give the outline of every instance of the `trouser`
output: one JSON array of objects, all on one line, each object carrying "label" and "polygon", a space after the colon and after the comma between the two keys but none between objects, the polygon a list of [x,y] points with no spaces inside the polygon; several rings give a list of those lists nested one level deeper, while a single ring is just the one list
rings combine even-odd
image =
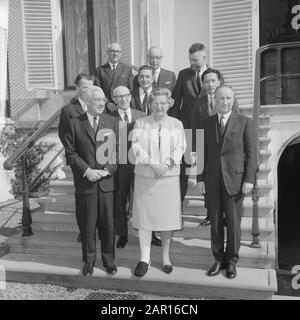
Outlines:
[{"label": "trouser", "polygon": [[77,195],[78,213],[80,217],[80,230],[82,238],[82,257],[84,262],[94,265],[96,261],[96,229],[98,232],[98,236],[101,243],[101,254],[104,265],[109,259],[114,259],[114,246],[115,238],[113,212],[113,192],[103,192],[98,185],[97,192],[86,195]]},{"label": "trouser", "polygon": [[115,193],[115,197],[114,214],[115,220],[116,234],[123,236],[127,236],[128,234],[127,218],[128,212],[131,216],[132,206],[132,199],[134,179],[134,166],[127,164],[121,164],[118,169],[119,181],[119,186]]},{"label": "trouser", "polygon": [[[236,264],[239,258],[239,253],[241,237],[241,221],[244,195],[241,193],[237,195],[229,195],[222,179],[220,179],[221,181],[217,190],[213,193],[207,193],[207,201],[209,216],[211,223],[211,247],[215,260],[225,264],[230,263]],[[225,213],[225,217],[227,232],[227,239],[226,248],[224,251],[224,228],[223,217]]]}]

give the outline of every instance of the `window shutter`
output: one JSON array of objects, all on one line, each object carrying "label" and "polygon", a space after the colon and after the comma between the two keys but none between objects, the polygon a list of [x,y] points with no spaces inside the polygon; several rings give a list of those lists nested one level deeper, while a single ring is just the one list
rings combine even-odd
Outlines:
[{"label": "window shutter", "polygon": [[26,77],[28,89],[46,89],[50,90],[57,89],[59,85],[56,62],[55,28],[54,13],[54,6],[55,4],[53,0],[23,0],[22,2],[24,42],[25,50]]},{"label": "window shutter", "polygon": [[133,48],[132,19],[132,15],[131,0],[116,0],[116,8],[117,36],[117,40],[120,44],[122,48],[122,56],[121,60],[129,65],[133,65]]},{"label": "window shutter", "polygon": [[253,101],[253,30],[252,18],[253,0],[234,0],[228,1],[216,0],[212,0],[211,13],[211,55],[212,59],[211,64],[213,67],[218,69],[223,73],[225,81],[234,88],[240,107],[252,105]]}]

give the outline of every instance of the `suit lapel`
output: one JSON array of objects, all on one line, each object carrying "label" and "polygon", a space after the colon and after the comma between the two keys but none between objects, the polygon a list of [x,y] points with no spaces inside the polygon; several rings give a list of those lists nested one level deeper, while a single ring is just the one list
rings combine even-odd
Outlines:
[{"label": "suit lapel", "polygon": [[227,138],[232,131],[233,133],[233,129],[234,130],[237,123],[237,117],[236,113],[232,112],[231,113],[231,114],[228,120],[227,126],[226,126],[224,135],[223,144],[224,142]]},{"label": "suit lapel", "polygon": [[191,88],[190,88],[192,92],[193,92],[196,97],[199,95],[198,89],[197,86],[195,73],[192,69],[188,70],[191,72],[191,76],[190,80]]},{"label": "suit lapel", "polygon": [[202,103],[203,101],[203,109],[205,113],[206,113],[209,118],[210,114],[209,116],[208,105],[208,97],[206,94],[203,98]]},{"label": "suit lapel", "polygon": [[[94,145],[95,143],[95,133],[88,119],[87,114],[85,114],[85,116],[83,120],[83,125],[88,135],[93,143]],[[99,121],[98,125],[99,127],[100,119]]]}]

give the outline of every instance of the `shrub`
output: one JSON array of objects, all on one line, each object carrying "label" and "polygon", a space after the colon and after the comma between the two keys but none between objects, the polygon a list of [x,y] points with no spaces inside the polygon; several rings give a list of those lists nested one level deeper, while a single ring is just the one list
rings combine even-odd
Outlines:
[{"label": "shrub", "polygon": [[[27,176],[30,189],[29,196],[32,197],[38,192],[45,192],[48,188],[51,177],[57,168],[50,168],[45,171],[33,186],[31,185],[41,172],[39,165],[43,160],[45,156],[55,145],[55,143],[50,143],[41,141],[35,143],[28,151],[26,157]],[[0,135],[0,151],[5,158],[9,157],[31,134],[37,130],[37,127],[32,129],[28,134],[24,133],[18,132],[14,126],[8,123],[3,129]],[[21,159],[20,159],[14,163],[14,174],[10,175],[11,190],[10,191],[16,198],[20,198],[22,195],[22,172]]]}]

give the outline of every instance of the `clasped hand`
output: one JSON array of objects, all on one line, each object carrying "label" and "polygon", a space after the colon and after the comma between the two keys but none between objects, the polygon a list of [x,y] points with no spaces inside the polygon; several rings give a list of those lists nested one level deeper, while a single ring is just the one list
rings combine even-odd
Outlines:
[{"label": "clasped hand", "polygon": [[166,164],[155,164],[151,165],[151,166],[154,171],[154,176],[155,178],[159,178],[163,176],[168,170],[168,165]]},{"label": "clasped hand", "polygon": [[91,182],[94,182],[99,180],[104,177],[108,175],[109,173],[108,171],[104,170],[92,169],[90,168],[86,171],[85,175],[87,179]]}]

